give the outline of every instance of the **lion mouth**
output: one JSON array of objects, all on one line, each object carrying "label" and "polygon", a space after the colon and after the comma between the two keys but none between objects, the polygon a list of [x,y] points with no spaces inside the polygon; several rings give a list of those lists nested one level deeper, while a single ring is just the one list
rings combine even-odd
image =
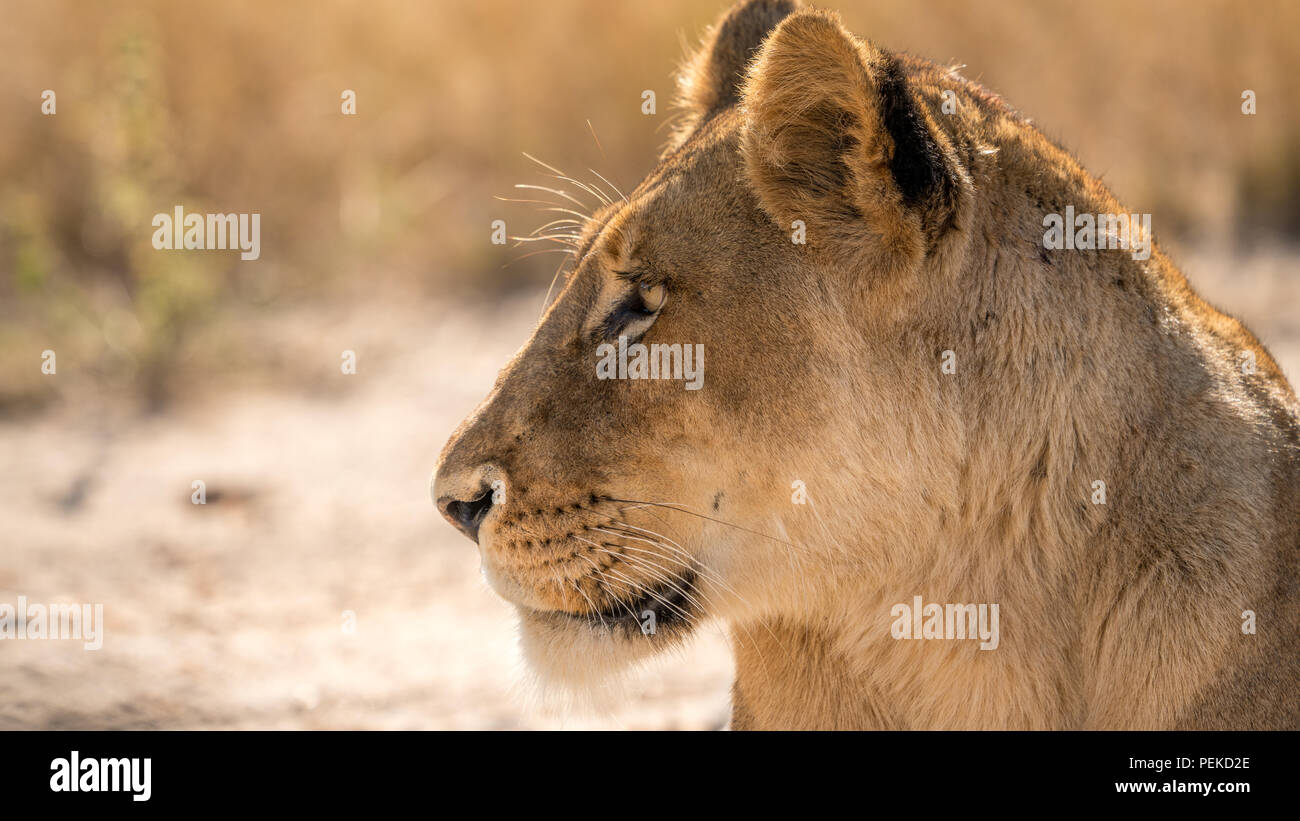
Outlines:
[{"label": "lion mouth", "polygon": [[602,610],[593,609],[581,614],[565,613],[568,617],[598,628],[632,627],[648,637],[664,630],[693,624],[699,617],[696,594],[697,576],[694,570],[689,570],[654,587],[646,587],[640,598],[630,601],[617,601]]}]

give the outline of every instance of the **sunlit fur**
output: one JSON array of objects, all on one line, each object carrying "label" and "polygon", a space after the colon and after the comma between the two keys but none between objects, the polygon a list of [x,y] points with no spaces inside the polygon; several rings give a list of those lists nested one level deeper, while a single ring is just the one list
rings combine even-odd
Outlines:
[{"label": "sunlit fur", "polygon": [[[724,16],[683,74],[685,122],[654,171],[625,198],[613,195],[575,233],[577,259],[560,294],[486,399],[446,444],[433,489],[436,500],[470,498],[495,478],[506,482],[507,498],[483,521],[479,548],[493,587],[519,606],[525,654],[541,675],[579,687],[680,642],[706,617],[728,624],[736,657],[735,728],[1296,728],[1298,719],[1300,465],[1297,399],[1267,351],[1240,323],[1205,304],[1158,247],[1146,262],[1121,251],[1044,251],[1042,216],[1052,211],[1125,212],[1106,189],[1000,99],[941,66],[892,55],[848,34],[833,14],[753,1]],[[592,333],[631,286],[616,271],[666,278],[669,300],[644,340],[704,344],[706,387],[690,393],[677,381],[597,381]],[[1000,604],[1001,646],[982,652],[973,641],[895,641],[890,607],[918,595],[931,602]],[[698,578],[684,620],[653,636],[587,618],[690,571]],[[793,220],[807,224],[807,245],[791,242]],[[1242,634],[1244,610],[1256,612],[1258,634]],[[792,503],[794,481],[806,483],[808,504]],[[1106,482],[1107,504],[1093,504],[1093,482]],[[943,351],[955,354],[956,374],[941,372]],[[944,90],[956,94],[956,113],[942,112]]]}]

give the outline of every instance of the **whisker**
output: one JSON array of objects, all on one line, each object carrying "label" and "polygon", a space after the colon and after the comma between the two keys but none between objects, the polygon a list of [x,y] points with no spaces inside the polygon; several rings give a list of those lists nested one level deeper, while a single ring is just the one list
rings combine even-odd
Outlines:
[{"label": "whisker", "polygon": [[589,171],[594,174],[613,189],[624,202],[628,202],[627,197],[612,182],[595,170],[589,168]]},{"label": "whisker", "polygon": [[602,156],[602,160],[608,163],[608,160],[598,137],[595,131],[590,119],[586,119],[589,129],[597,146]]},{"label": "whisker", "polygon": [[[690,615],[675,605],[663,598],[655,592],[647,588],[643,585],[639,585],[643,594],[653,598],[664,606],[673,610],[687,622],[693,621]],[[613,574],[626,579],[631,583],[636,584],[635,582],[620,572],[612,568],[606,568],[606,572]],[[638,615],[637,620],[641,621]]]},{"label": "whisker", "polygon": [[542,161],[526,152],[521,152],[523,156],[551,172],[555,174],[563,174],[563,172],[556,168]]},{"label": "whisker", "polygon": [[[539,315],[539,324],[546,310],[550,303],[550,298],[561,272],[566,268],[567,260],[562,260],[560,265],[556,269],[545,296],[543,302]],[[576,253],[574,257],[576,260]]]},{"label": "whisker", "polygon": [[[631,562],[645,569],[666,585],[703,610],[703,605],[696,599],[684,590],[673,583],[675,581],[683,581],[683,577],[672,573],[669,569],[643,558],[616,553],[601,547],[602,551],[621,560]],[[657,556],[650,551],[643,550],[620,544],[621,549],[632,550]],[[695,569],[684,563],[680,563],[689,572]]]},{"label": "whisker", "polygon": [[576,258],[576,251],[571,248],[551,248],[531,252],[520,256],[501,266],[503,268],[527,258],[540,254],[551,253],[559,253],[571,256]]},{"label": "whisker", "polygon": [[515,241],[516,247],[520,244],[528,242],[553,241],[557,241],[569,245],[575,245],[578,238],[577,235],[571,234],[553,233],[551,234],[520,236],[509,236],[506,238]]},{"label": "whisker", "polygon": [[645,532],[663,539],[672,544],[654,543],[654,545],[682,556],[677,560],[684,564],[688,561],[699,565],[701,575],[707,577],[712,576],[711,581],[724,588],[746,605],[750,604],[747,599],[724,581],[719,574],[700,559],[688,553],[681,545],[665,536],[626,523],[614,522],[615,525],[632,528]]},{"label": "whisker", "polygon": [[[697,589],[706,601],[712,601],[714,597],[710,595],[709,586],[733,596],[752,611],[754,606],[731,585],[724,581],[718,573],[699,558],[687,553],[680,543],[661,534],[618,521],[597,511],[589,511],[617,527],[629,527],[672,542],[673,547],[663,543],[652,545],[672,552],[668,554],[656,554],[659,558],[676,561],[684,567],[696,570],[701,583]],[[730,627],[740,630],[731,634],[739,641],[747,642],[757,655],[760,663],[766,671],[772,669],[769,660],[753,633],[742,619],[729,620]],[[769,635],[788,661],[793,661],[793,655],[764,619],[758,619],[759,623]],[[658,516],[651,510],[643,510],[649,503],[633,502],[630,507],[621,508],[620,512],[635,509],[642,509],[644,513],[659,521],[667,528],[673,527],[667,521]],[[650,552],[628,545],[622,545],[620,549]],[[594,546],[595,542],[577,537]],[[702,612],[708,612],[708,608],[701,608]]]},{"label": "whisker", "polygon": [[[633,535],[629,535],[599,527],[593,529],[623,539],[631,539],[680,554],[677,561],[685,567],[694,571],[697,565],[701,566],[700,575],[705,576],[711,573],[715,578],[711,581],[722,586],[726,586],[719,576],[697,558],[691,555],[679,546],[673,548],[662,542],[654,541]],[[730,591],[748,605],[748,602],[733,589],[727,586]],[[663,554],[657,554],[641,549],[642,552],[651,553],[658,556]],[[623,545],[627,549],[638,550],[629,546]],[[668,555],[663,558],[670,558]]]},{"label": "whisker", "polygon": [[570,209],[559,206],[554,206],[552,207],[539,209],[539,210],[560,213],[566,213],[580,218],[584,221],[590,220],[591,216]]},{"label": "whisker", "polygon": [[[611,567],[602,569],[597,566],[589,558],[584,556],[587,561],[597,568],[598,573],[605,573],[614,574],[628,583],[633,596],[640,600],[643,595],[647,595],[659,601],[665,606],[675,609],[685,620],[690,621],[689,615],[662,598],[652,591],[621,573]],[[574,537],[585,542],[600,551],[610,553],[603,546],[579,536]],[[632,613],[634,621],[640,621],[639,615],[631,612],[629,603],[624,603],[619,600],[627,612]]]},{"label": "whisker", "polygon": [[679,503],[650,502],[652,501],[619,499],[609,497],[608,501],[638,505],[650,505],[671,510],[675,510],[735,529],[797,549],[805,549],[801,546],[776,537],[746,528],[742,526],[696,512]]},{"label": "whisker", "polygon": [[559,204],[549,200],[530,199],[506,197],[499,195],[493,195],[493,199],[504,202],[527,204],[539,204],[556,206]]},{"label": "whisker", "polygon": [[[701,560],[686,553],[679,546],[675,549],[689,560],[689,564],[680,558],[675,559],[682,566],[695,569],[702,580],[735,597],[747,607],[752,608],[752,604],[733,587],[721,579],[720,575]],[[736,621],[734,625],[741,629],[749,639],[751,644],[766,668],[767,663],[759,645],[743,622]],[[766,624],[763,625],[773,637],[774,641],[789,655],[789,652]],[[711,599],[706,588],[697,588],[706,599]],[[650,552],[624,545],[623,549]],[[659,556],[670,560],[676,557],[671,556]],[[664,549],[674,549],[661,544]]]},{"label": "whisker", "polygon": [[530,236],[535,235],[545,230],[554,226],[558,226],[567,224],[576,228],[580,227],[582,223],[578,219],[562,218],[551,221],[539,226],[530,233]]},{"label": "whisker", "polygon": [[[711,583],[716,585],[735,596],[744,604],[748,607],[752,609],[753,605],[748,602],[748,600],[732,587],[721,580],[720,576],[715,573],[715,578],[710,578],[701,574],[704,579]],[[789,650],[765,621],[760,620],[759,622],[772,637],[773,641],[784,651],[788,659],[793,657]],[[759,654],[761,659],[763,657],[761,651],[757,642],[753,640],[753,636],[749,633],[748,629],[744,627],[743,623],[738,621],[733,622],[750,636],[751,641],[754,641],[754,648]],[[700,561],[694,557],[689,557],[694,561]],[[648,503],[635,502],[634,504],[646,504]],[[797,547],[797,546],[787,543],[791,547]],[[763,663],[766,668],[766,660],[764,659]],[[678,509],[675,506],[668,509]],[[665,503],[650,503],[653,504],[667,504]],[[661,546],[667,548],[665,545],[659,545]],[[711,519],[711,517],[702,517],[707,518]]]},{"label": "whisker", "polygon": [[[591,564],[594,570],[598,588],[603,584],[608,587],[611,580],[607,578],[603,569],[587,556],[579,553],[579,557]],[[628,605],[624,603],[622,599],[611,595],[607,591],[607,595],[635,620],[638,620],[636,614],[633,613]],[[638,591],[634,588],[628,588],[633,596],[638,596]],[[627,587],[623,583],[616,580],[612,580],[622,586]]]},{"label": "whisker", "polygon": [[[603,552],[622,561],[635,564],[647,570],[653,576],[662,580],[665,584],[703,610],[703,605],[683,590],[672,583],[669,577],[664,576],[661,572],[656,572],[656,567],[636,558],[618,554],[603,548],[596,548]],[[644,593],[658,600],[666,606],[671,608],[685,619],[691,619],[690,614],[669,602],[661,598],[654,592],[646,588]],[[610,568],[610,572],[615,572]]]},{"label": "whisker", "polygon": [[[688,561],[698,567],[698,571],[701,578],[708,581],[724,592],[734,596],[743,604],[752,609],[752,605],[747,598],[724,580],[718,572],[699,557],[691,555],[676,541],[662,534],[615,520],[609,519],[614,525],[632,528],[665,540],[673,545],[663,544],[657,545],[683,557],[676,560],[684,564]],[[659,521],[666,527],[671,528],[669,523],[650,511],[644,511],[649,515]],[[741,624],[737,624],[750,636],[752,641],[752,634]],[[758,649],[756,641],[754,649]]]},{"label": "whisker", "polygon": [[562,175],[552,175],[557,179],[574,184],[581,189],[595,197],[604,205],[612,205],[612,199],[600,189],[596,186],[581,181],[574,178]]},{"label": "whisker", "polygon": [[582,590],[578,580],[574,579],[571,582],[580,595],[587,601],[591,608],[591,612],[595,613],[601,622],[602,626],[608,629],[608,627],[599,608],[595,604],[593,600]]},{"label": "whisker", "polygon": [[554,194],[561,197],[566,200],[581,207],[586,207],[586,203],[582,202],[566,192],[561,190],[548,187],[531,184],[517,184],[513,187],[520,189],[538,190]]}]

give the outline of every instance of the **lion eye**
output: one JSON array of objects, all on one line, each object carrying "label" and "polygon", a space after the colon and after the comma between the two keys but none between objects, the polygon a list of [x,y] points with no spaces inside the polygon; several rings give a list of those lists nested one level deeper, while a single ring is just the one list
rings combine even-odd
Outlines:
[{"label": "lion eye", "polygon": [[662,283],[650,286],[643,283],[638,286],[643,310],[647,313],[657,313],[665,305],[667,294],[666,288]]},{"label": "lion eye", "polygon": [[597,329],[596,336],[601,339],[610,340],[623,336],[634,341],[643,336],[656,321],[667,300],[667,286],[663,283],[651,285],[639,282],[636,289],[630,293],[625,293],[621,302],[617,304]]}]

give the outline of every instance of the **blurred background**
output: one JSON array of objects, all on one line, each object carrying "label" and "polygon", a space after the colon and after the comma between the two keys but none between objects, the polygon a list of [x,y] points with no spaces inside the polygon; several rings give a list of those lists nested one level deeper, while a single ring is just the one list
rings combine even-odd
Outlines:
[{"label": "blurred background", "polygon": [[[504,220],[511,235],[526,234],[557,216],[509,199],[547,198],[515,184],[555,185],[522,151],[584,179],[600,175],[627,191],[650,169],[671,128],[674,70],[727,0],[485,2],[0,2],[0,455],[0,601],[104,603],[105,647],[85,652],[78,641],[0,641],[0,728],[327,728],[714,727],[725,721],[730,664],[719,630],[642,674],[600,713],[573,710],[531,687],[517,657],[510,610],[478,578],[476,550],[435,515],[426,484],[444,440],[532,329],[562,255],[490,243],[492,220]],[[1151,212],[1157,240],[1210,301],[1248,322],[1296,382],[1300,370],[1300,114],[1295,105],[1300,4],[1288,1],[1171,0],[1017,1],[847,0],[834,4],[851,30],[884,46],[950,64],[1004,96],[1105,180],[1131,211]],[[261,213],[261,259],[243,262],[236,251],[155,251],[151,218],[179,204],[189,213]],[[207,505],[190,504],[194,480],[206,482]],[[356,374],[341,373],[342,352],[356,352]],[[642,91],[656,92],[656,113],[642,114]],[[1241,113],[1245,89],[1255,91],[1257,114]],[[43,91],[55,91],[56,114],[42,115]],[[41,372],[44,350],[56,352],[57,373]],[[355,115],[341,113],[343,91],[355,91]]]}]

